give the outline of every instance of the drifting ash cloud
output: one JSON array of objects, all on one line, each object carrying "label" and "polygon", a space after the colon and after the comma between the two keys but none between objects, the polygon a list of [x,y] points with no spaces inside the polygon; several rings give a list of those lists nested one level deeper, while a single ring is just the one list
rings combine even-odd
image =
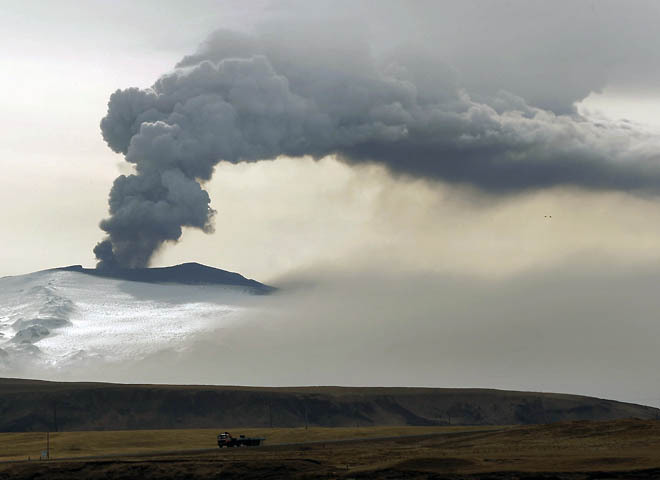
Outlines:
[{"label": "drifting ash cloud", "polygon": [[184,226],[212,231],[215,212],[210,206],[210,197],[202,187],[219,162],[251,162],[284,156],[321,158],[331,154],[350,164],[376,163],[385,165],[392,173],[473,186],[491,194],[509,194],[559,185],[655,194],[660,186],[659,141],[638,132],[628,124],[598,124],[575,115],[560,115],[528,105],[522,98],[504,91],[476,102],[459,83],[451,68],[437,64],[429,68],[424,61],[401,54],[376,58],[358,37],[305,44],[299,35],[248,35],[222,31],[214,33],[194,55],[186,57],[148,89],[129,88],[112,93],[101,127],[104,138],[112,150],[124,154],[126,161],[135,165],[135,174],[118,176],[109,195],[109,216],[99,224],[108,236],[94,248],[99,268],[144,267],[164,242],[179,240]]}]

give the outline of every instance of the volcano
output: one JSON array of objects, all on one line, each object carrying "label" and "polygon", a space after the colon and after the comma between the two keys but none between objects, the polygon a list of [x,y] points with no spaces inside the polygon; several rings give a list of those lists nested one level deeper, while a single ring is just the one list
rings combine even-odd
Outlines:
[{"label": "volcano", "polygon": [[129,359],[135,360],[158,351],[180,349],[191,338],[236,322],[240,313],[250,308],[255,297],[273,292],[274,288],[235,273],[195,263],[187,263],[169,267],[155,268],[106,270],[88,269],[78,265],[50,269],[23,275],[0,278],[0,371],[16,373],[25,367],[45,369],[68,367],[91,359],[119,362]]}]

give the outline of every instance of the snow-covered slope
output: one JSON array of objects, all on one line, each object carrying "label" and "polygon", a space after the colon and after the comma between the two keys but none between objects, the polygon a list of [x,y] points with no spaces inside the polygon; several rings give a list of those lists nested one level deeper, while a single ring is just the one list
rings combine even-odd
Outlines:
[{"label": "snow-covered slope", "polygon": [[92,275],[70,270],[55,269],[20,276],[0,278],[0,370],[8,374],[27,363],[48,369],[59,369],[71,364],[93,358],[111,361],[135,360],[164,349],[177,350],[192,336],[220,328],[236,321],[238,313],[247,308],[254,289],[245,286],[227,285],[190,285],[170,283],[145,283]]}]

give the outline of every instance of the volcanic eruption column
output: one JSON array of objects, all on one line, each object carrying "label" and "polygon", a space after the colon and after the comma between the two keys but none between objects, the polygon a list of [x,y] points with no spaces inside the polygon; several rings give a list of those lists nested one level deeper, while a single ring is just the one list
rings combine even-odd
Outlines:
[{"label": "volcanic eruption column", "polygon": [[220,31],[211,36],[195,54],[184,58],[173,71],[161,76],[150,89],[129,88],[117,91],[110,96],[107,115],[101,121],[102,134],[109,147],[135,166],[135,174],[118,176],[109,194],[109,217],[99,223],[107,235],[94,249],[99,268],[131,268],[147,266],[154,252],[165,242],[179,240],[184,226],[212,232],[215,213],[202,183],[210,179],[217,162],[259,161],[283,156],[320,158],[332,154],[346,163],[375,162],[386,165],[391,172],[471,185],[494,194],[509,194],[530,189],[569,184],[587,188],[656,191],[660,173],[653,159],[657,148],[645,148],[648,138],[617,126],[598,125],[576,115],[560,115],[528,105],[523,99],[505,91],[488,100],[474,101],[444,66],[429,70],[428,64],[392,58],[384,62],[373,57],[367,48],[345,48],[339,55],[331,48],[267,41],[260,37]]}]

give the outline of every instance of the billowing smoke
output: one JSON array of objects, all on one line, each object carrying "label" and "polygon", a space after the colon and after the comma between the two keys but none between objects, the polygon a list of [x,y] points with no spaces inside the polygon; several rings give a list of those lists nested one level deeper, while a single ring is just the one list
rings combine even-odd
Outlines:
[{"label": "billowing smoke", "polygon": [[214,212],[210,207],[210,198],[200,184],[210,179],[217,162],[259,161],[283,156],[320,158],[332,154],[349,163],[374,162],[386,165],[390,172],[469,185],[497,195],[559,185],[656,193],[660,184],[656,143],[627,124],[597,124],[576,115],[559,115],[529,105],[524,99],[506,91],[477,102],[460,84],[459,77],[451,67],[429,63],[431,59],[411,56],[402,51],[388,56],[373,56],[365,42],[306,42],[304,38],[278,31],[278,39],[266,34],[252,36],[222,31],[212,35],[196,54],[183,59],[171,73],[165,74],[149,89],[128,88],[111,94],[106,117],[101,122],[102,135],[110,147],[135,166],[136,174],[116,178],[109,197],[110,216],[100,223],[107,236],[94,250],[101,268],[145,266],[163,242],[179,240],[184,226],[211,231]]}]

